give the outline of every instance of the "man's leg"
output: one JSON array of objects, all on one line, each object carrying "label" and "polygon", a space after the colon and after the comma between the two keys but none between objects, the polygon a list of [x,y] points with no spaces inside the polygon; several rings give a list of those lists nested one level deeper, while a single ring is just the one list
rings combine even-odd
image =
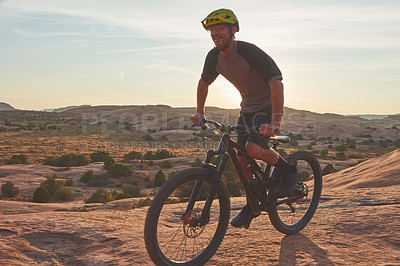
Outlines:
[{"label": "man's leg", "polygon": [[290,164],[284,159],[275,151],[271,149],[265,149],[254,143],[248,142],[246,145],[246,150],[249,155],[255,159],[263,161],[276,167],[271,175],[281,178],[277,191],[277,197],[283,197],[290,196],[295,189],[298,181],[301,175],[295,166]]}]

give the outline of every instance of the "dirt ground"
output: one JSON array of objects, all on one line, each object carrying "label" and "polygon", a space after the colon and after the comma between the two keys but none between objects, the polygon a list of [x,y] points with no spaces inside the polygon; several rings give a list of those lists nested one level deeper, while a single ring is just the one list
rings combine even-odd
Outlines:
[{"label": "dirt ground", "polygon": [[[309,225],[298,234],[286,236],[276,231],[269,221],[267,213],[255,218],[248,230],[229,227],[223,242],[207,265],[400,265],[400,149],[391,153],[324,177],[324,187],[321,201],[316,213]],[[0,265],[153,265],[146,252],[143,237],[144,223],[147,207],[132,209],[134,198],[103,204],[94,204],[82,210],[83,202],[38,204],[29,202],[0,200]],[[236,215],[238,207],[243,204],[245,198],[233,198],[231,216]],[[380,171],[382,161],[389,163]],[[27,170],[25,179],[33,178]],[[1,171],[6,166],[0,166]]]}]

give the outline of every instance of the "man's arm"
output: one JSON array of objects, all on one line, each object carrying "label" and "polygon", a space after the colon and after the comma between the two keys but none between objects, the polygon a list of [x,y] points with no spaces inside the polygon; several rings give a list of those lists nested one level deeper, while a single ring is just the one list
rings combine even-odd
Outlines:
[{"label": "man's arm", "polygon": [[270,84],[271,98],[272,110],[271,119],[271,123],[269,124],[262,124],[260,127],[260,134],[264,136],[271,136],[274,134],[275,130],[279,130],[280,128],[281,120],[283,113],[284,100],[283,85],[281,81],[282,80],[276,80],[271,83]]},{"label": "man's arm", "polygon": [[197,92],[197,105],[196,112],[195,114],[191,116],[191,120],[194,125],[198,124],[198,119],[205,116],[205,104],[208,93],[208,89],[209,85],[200,79],[198,83]]},{"label": "man's arm", "polygon": [[284,99],[284,88],[282,83],[281,80],[274,80],[270,85],[271,97],[272,110],[271,123],[273,128],[274,126],[274,130],[279,130],[280,128],[281,120],[283,115]]}]

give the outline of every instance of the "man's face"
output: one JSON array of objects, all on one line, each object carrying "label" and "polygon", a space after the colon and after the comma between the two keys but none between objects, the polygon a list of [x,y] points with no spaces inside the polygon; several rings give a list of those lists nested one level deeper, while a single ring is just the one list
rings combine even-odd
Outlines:
[{"label": "man's face", "polygon": [[210,32],[212,40],[214,41],[215,46],[219,48],[223,48],[229,39],[230,37],[229,27],[227,25],[223,24],[216,24],[218,25],[214,25],[208,28],[209,33]]}]

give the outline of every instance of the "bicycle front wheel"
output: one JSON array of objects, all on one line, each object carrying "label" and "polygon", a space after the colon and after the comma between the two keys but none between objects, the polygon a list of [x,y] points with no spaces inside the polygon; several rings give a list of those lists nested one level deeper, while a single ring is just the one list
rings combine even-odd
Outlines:
[{"label": "bicycle front wheel", "polygon": [[[315,156],[308,152],[302,151],[298,151],[288,155],[285,159],[291,164],[295,163],[302,176],[292,197],[298,196],[299,198],[295,200],[283,199],[277,199],[268,212],[272,224],[277,230],[285,234],[293,234],[298,232],[304,228],[309,222],[313,216],[317,208],[321,194],[322,186],[322,180],[320,164]],[[286,203],[280,204],[280,201]]]},{"label": "bicycle front wheel", "polygon": [[[212,180],[210,170],[203,168],[192,168],[181,171],[169,179],[160,190],[155,197],[148,211],[145,224],[145,242],[148,253],[155,264],[160,265],[200,265],[206,263],[215,252],[221,243],[226,232],[228,223],[230,216],[230,207],[229,196],[225,186],[222,182],[214,184]],[[212,187],[216,195],[212,198],[211,208],[202,215],[206,200]],[[193,202],[193,197],[190,199],[195,183],[198,192],[196,197]]]}]

